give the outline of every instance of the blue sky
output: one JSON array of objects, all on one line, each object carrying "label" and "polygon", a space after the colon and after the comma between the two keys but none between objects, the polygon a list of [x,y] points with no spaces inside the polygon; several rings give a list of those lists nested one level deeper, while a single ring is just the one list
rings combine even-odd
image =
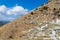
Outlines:
[{"label": "blue sky", "polygon": [[0,0],[0,20],[10,20],[10,21],[15,19],[20,16],[23,15],[29,11],[45,3],[49,1],[47,0]]}]

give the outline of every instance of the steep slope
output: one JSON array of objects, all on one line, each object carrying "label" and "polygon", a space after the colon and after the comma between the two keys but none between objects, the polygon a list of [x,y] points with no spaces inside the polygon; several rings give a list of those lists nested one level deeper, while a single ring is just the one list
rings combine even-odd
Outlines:
[{"label": "steep slope", "polygon": [[49,0],[49,2],[33,10],[27,14],[18,18],[15,20],[7,24],[0,28],[0,40],[60,40],[60,24],[59,26],[60,22],[60,0]]}]

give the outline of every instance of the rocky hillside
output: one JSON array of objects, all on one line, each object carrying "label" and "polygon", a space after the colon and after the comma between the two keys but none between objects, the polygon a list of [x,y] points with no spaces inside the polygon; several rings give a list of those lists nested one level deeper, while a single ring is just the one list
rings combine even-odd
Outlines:
[{"label": "rocky hillside", "polygon": [[15,20],[7,24],[0,28],[0,40],[60,40],[60,0],[49,0],[49,2],[39,7],[38,7],[27,14],[18,18]]}]

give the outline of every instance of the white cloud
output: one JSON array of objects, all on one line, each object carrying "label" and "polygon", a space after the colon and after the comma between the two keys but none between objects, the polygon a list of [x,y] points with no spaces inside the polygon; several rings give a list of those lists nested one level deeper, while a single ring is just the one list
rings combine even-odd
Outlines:
[{"label": "white cloud", "polygon": [[1,7],[0,5],[0,12],[4,13],[6,10],[6,6],[2,5]]},{"label": "white cloud", "polygon": [[17,6],[13,8],[13,11],[18,11],[16,12],[24,10],[24,8],[20,6]]},{"label": "white cloud", "polygon": [[7,8],[3,5],[1,6],[0,7],[0,11],[3,11]]},{"label": "white cloud", "polygon": [[[0,18],[3,19],[9,19],[7,20],[12,19],[10,20],[16,19],[12,17],[13,14],[14,17],[18,17],[19,14],[20,16],[26,14],[28,11],[28,9],[26,9],[21,6],[19,6],[17,5],[11,8],[6,7],[5,5],[1,5],[0,8]],[[11,17],[6,17],[9,16]]]},{"label": "white cloud", "polygon": [[25,14],[28,10],[23,8],[22,6],[16,6],[12,8],[7,10],[7,14],[9,15],[13,14],[16,15],[19,14],[17,15],[21,14]]}]

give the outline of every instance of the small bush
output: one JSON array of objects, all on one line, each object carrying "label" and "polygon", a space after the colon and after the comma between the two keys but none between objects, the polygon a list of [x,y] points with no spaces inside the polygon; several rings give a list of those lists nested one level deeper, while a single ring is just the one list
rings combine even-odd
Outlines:
[{"label": "small bush", "polygon": [[11,36],[8,37],[12,39],[13,39],[13,38],[12,34]]},{"label": "small bush", "polygon": [[35,13],[31,12],[31,16],[32,15]]},{"label": "small bush", "polygon": [[46,10],[49,8],[46,6],[45,6],[41,9]]}]

